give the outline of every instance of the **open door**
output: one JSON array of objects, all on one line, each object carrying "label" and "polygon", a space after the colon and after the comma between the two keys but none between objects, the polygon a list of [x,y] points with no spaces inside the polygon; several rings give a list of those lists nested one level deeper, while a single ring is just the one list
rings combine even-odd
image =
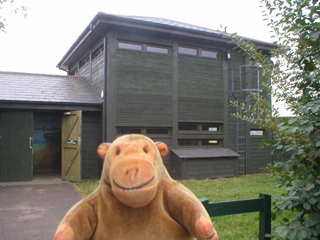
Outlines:
[{"label": "open door", "polygon": [[75,182],[81,182],[81,133],[82,115],[82,111],[71,111],[63,113],[62,124],[62,143],[61,141],[62,149],[62,154],[61,158],[62,164],[61,163],[62,179],[65,180]]}]

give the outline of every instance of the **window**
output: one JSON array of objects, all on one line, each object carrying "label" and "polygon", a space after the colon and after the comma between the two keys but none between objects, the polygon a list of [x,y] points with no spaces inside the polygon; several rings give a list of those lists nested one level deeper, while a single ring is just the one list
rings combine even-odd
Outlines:
[{"label": "window", "polygon": [[172,135],[172,129],[167,127],[117,127],[117,134],[121,135],[128,134],[136,134],[153,135],[164,135],[168,136]]},{"label": "window", "polygon": [[79,68],[81,68],[89,62],[89,54],[88,54],[81,60],[80,60],[79,64]]},{"label": "window", "polygon": [[131,43],[119,42],[119,48],[124,49],[134,50],[138,51],[142,51],[142,45],[140,44],[135,43]]},{"label": "window", "polygon": [[178,145],[181,146],[195,146],[199,143],[198,142],[197,140],[187,139],[178,139]]},{"label": "window", "polygon": [[198,147],[205,146],[222,146],[222,140],[218,139],[214,139],[210,140],[202,139],[198,140],[194,139],[178,139],[178,145],[181,146],[200,146]]},{"label": "window", "polygon": [[207,123],[203,123],[202,125],[201,123],[202,129],[202,131],[216,132],[221,131],[222,126],[220,125],[222,124]]},{"label": "window", "polygon": [[127,127],[129,128],[123,127],[125,128],[117,128],[117,134],[140,134],[142,133],[142,129],[140,128],[133,128]]},{"label": "window", "polygon": [[201,145],[219,145],[219,140],[201,140]]},{"label": "window", "polygon": [[91,59],[93,60],[97,58],[100,54],[104,52],[104,45],[102,44],[101,46],[96,49],[96,50],[92,52]]},{"label": "window", "polygon": [[155,46],[148,46],[147,44],[147,52],[151,52],[158,53],[168,54],[169,52],[168,48]]},{"label": "window", "polygon": [[151,134],[162,135],[160,134],[165,135],[169,135],[169,128],[147,128],[146,130],[146,134],[150,134],[153,135]]},{"label": "window", "polygon": [[218,52],[215,51],[201,50],[201,56],[203,57],[214,58],[218,58]]},{"label": "window", "polygon": [[197,131],[198,129],[198,123],[182,123],[184,122],[178,124],[178,129],[181,131]]},{"label": "window", "polygon": [[178,47],[178,51],[180,54],[195,55],[196,57],[197,53],[197,49],[193,48],[182,47]]},{"label": "window", "polygon": [[218,51],[205,49],[192,47],[178,47],[178,50],[179,54],[191,55],[196,56],[210,58],[218,59],[219,57],[219,53]]},{"label": "window", "polygon": [[222,132],[222,124],[220,123],[193,123],[179,122],[178,125],[178,130],[181,131],[189,131],[206,132]]},{"label": "window", "polygon": [[156,53],[169,54],[169,48],[167,47],[151,45],[146,44],[142,43],[123,42],[118,42],[118,45],[120,49],[134,50],[137,51],[149,52]]},{"label": "window", "polygon": [[184,122],[178,122],[178,146],[197,146],[199,147],[222,146],[223,138],[223,123],[204,123],[190,122],[192,123]]}]

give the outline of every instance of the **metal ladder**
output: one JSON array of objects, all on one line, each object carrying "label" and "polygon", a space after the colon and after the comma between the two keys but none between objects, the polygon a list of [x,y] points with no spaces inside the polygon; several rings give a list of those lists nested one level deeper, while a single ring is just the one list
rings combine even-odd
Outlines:
[{"label": "metal ladder", "polygon": [[[234,99],[236,101],[241,104],[244,104],[245,109],[247,109],[247,103],[249,102],[251,93],[255,92],[259,95],[262,91],[260,88],[260,72],[258,66],[246,65],[241,65],[234,68],[228,69],[231,74],[231,90],[230,92]],[[247,174],[248,170],[248,158],[247,160],[248,152],[247,146],[248,136],[248,126],[247,122],[241,121],[237,117],[236,122],[236,144],[235,142],[236,151],[240,156],[238,159],[238,174]],[[235,114],[242,114],[241,110],[236,107]],[[235,73],[236,69],[238,72],[237,79]],[[254,81],[256,79],[255,86],[252,86]],[[236,85],[236,81],[239,78],[237,87]],[[255,72],[257,77],[252,76]]]}]

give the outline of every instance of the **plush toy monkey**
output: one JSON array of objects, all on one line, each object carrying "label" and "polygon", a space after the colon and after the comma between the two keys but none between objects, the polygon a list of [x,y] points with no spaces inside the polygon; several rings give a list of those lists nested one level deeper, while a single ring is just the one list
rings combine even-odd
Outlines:
[{"label": "plush toy monkey", "polygon": [[136,134],[120,136],[112,143],[101,143],[97,151],[99,156],[104,160],[104,164],[100,184],[93,193],[80,201],[70,209],[61,222],[55,234],[54,240],[140,240],[218,240],[217,233],[213,226],[209,216],[202,204],[191,191],[171,178],[163,164],[162,159],[168,152],[167,144],[160,142],[154,142],[146,136]]}]

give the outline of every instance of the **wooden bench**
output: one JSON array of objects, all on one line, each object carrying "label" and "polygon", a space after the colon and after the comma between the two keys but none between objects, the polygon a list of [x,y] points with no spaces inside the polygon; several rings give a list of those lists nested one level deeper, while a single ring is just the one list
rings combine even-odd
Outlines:
[{"label": "wooden bench", "polygon": [[201,198],[199,199],[202,203],[208,212],[211,217],[216,217],[220,216],[238,214],[242,213],[259,212],[259,240],[267,240],[271,238],[265,237],[266,234],[271,234],[271,195],[261,194],[260,192],[259,198],[254,199],[238,200],[234,201],[218,202],[210,202],[205,198]]}]

